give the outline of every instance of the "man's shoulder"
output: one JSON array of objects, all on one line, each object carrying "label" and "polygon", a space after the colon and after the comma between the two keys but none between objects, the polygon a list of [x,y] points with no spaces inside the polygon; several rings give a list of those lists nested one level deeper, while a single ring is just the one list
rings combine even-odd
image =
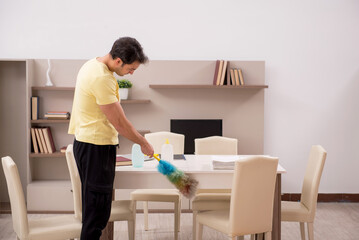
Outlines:
[{"label": "man's shoulder", "polygon": [[91,58],[93,59],[90,59],[83,64],[82,68],[87,67],[96,66],[100,66],[101,63],[96,60],[96,58]]}]

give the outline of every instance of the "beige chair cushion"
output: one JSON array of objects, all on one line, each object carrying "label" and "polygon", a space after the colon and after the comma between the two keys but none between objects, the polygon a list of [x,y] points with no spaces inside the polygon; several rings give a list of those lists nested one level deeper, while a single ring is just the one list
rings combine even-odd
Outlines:
[{"label": "beige chair cushion", "polygon": [[228,201],[195,201],[197,202],[192,202],[192,210],[195,211],[200,211],[217,210],[222,210],[229,209],[230,207],[230,202]]},{"label": "beige chair cushion", "polygon": [[222,210],[231,208],[230,207],[230,202],[231,194],[229,193],[198,193],[200,194],[196,194],[196,195],[192,201],[192,210],[195,211],[218,210]]},{"label": "beige chair cushion", "polygon": [[132,192],[131,193],[131,199],[137,201],[144,201],[171,202],[175,202],[179,201],[180,197],[180,192],[176,189],[138,189]]},{"label": "beige chair cushion", "polygon": [[201,194],[197,194],[193,200],[193,202],[200,201],[230,201],[231,194],[229,193],[199,193]]},{"label": "beige chair cushion", "polygon": [[72,214],[70,215],[59,216],[30,220],[29,221],[29,226],[30,230],[29,235],[29,239],[45,240],[52,239],[71,239],[75,236],[79,237],[81,233],[82,223],[79,221]]},{"label": "beige chair cushion", "polygon": [[282,201],[281,206],[281,220],[284,221],[302,222],[306,222],[310,221],[308,209],[302,204],[300,202],[296,202]]},{"label": "beige chair cushion", "polygon": [[227,210],[222,210],[218,211],[211,211],[203,212],[197,216],[197,220],[204,223],[209,227],[224,233],[228,233],[229,231],[229,211]]},{"label": "beige chair cushion", "polygon": [[112,205],[110,217],[109,222],[125,220],[132,220],[134,219],[133,208],[133,202],[130,200],[115,200],[117,201],[112,201]]}]

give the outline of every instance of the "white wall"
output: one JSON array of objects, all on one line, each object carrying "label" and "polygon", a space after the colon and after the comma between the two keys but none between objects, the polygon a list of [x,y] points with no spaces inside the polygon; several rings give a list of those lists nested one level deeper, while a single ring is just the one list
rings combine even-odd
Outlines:
[{"label": "white wall", "polygon": [[232,60],[266,60],[266,82],[270,88],[266,90],[265,123],[265,153],[278,156],[281,164],[289,171],[283,178],[283,192],[300,192],[309,149],[312,144],[321,144],[329,152],[319,192],[358,193],[359,145],[358,121],[359,117],[359,94],[355,94],[359,88],[359,1],[339,0],[316,0],[239,1],[229,0],[203,1],[197,0],[167,1],[163,0],[113,1],[52,1],[36,0],[22,1],[0,0],[0,58],[45,58],[86,59],[106,54],[116,38],[127,35],[135,37],[140,41],[149,57],[158,60],[215,60],[221,58]]}]

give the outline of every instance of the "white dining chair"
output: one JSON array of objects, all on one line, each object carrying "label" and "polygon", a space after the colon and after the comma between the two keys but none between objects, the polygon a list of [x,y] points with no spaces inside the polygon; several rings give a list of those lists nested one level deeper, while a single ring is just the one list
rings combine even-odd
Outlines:
[{"label": "white dining chair", "polygon": [[271,238],[273,211],[273,207],[278,158],[259,156],[253,156],[242,160],[236,161],[235,165],[229,209],[219,210],[201,211],[197,213],[196,222],[196,240],[202,239],[203,229],[204,225],[221,232],[225,234],[231,239],[236,239],[236,237],[242,237],[246,235],[250,235],[264,233],[266,240],[270,240]]},{"label": "white dining chair", "polygon": [[11,157],[7,156],[2,158],[2,164],[7,184],[11,207],[11,211],[14,231],[15,231],[17,239],[24,240],[48,240],[71,239],[79,238],[81,233],[82,224],[81,221],[72,214],[50,217],[46,217],[38,219],[28,219],[27,210],[22,186],[17,166]]},{"label": "white dining chair", "polygon": [[[177,240],[178,238],[178,233],[180,230],[181,201],[181,196],[180,192],[176,189],[138,189],[131,192],[131,200],[136,202],[140,201],[143,202],[144,218],[144,228],[146,231],[149,230],[148,223],[148,202],[168,202],[173,203],[174,207],[174,239]],[[166,142],[166,138],[173,147],[174,154],[184,154],[184,135],[163,131],[159,132],[149,133],[144,135],[146,139],[153,147],[155,153],[160,153],[162,146]]]},{"label": "white dining chair", "polygon": [[[135,206],[132,200],[116,200],[112,201],[110,219],[109,217],[109,222],[122,221],[127,221],[128,229],[128,236],[129,240],[135,240]],[[66,151],[66,156],[67,164],[69,169],[72,187],[74,200],[74,210],[76,218],[80,221],[82,221],[82,202],[81,185],[81,181],[76,162],[73,152],[73,144],[68,144]]]},{"label": "white dining chair", "polygon": [[[197,213],[201,211],[214,210],[224,210],[229,209],[230,204],[231,193],[231,189],[198,189],[192,201],[193,221],[193,239],[195,239],[195,235],[196,229],[195,225]],[[237,149],[238,143],[237,139],[218,136],[210,136],[212,137],[201,138],[195,139],[195,155],[237,155],[238,150]]]},{"label": "white dining chair", "polygon": [[305,223],[307,224],[308,238],[310,240],[314,240],[314,222],[317,204],[318,190],[327,154],[327,153],[323,147],[319,145],[311,146],[309,157],[305,174],[303,182],[300,202],[282,201],[281,210],[281,221],[288,222],[300,222],[300,227],[301,239],[305,240]]}]

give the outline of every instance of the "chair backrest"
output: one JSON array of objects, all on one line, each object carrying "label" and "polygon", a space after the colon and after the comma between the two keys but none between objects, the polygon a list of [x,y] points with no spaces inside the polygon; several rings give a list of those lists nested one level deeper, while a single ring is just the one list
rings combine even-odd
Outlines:
[{"label": "chair backrest", "polygon": [[185,137],[183,134],[171,133],[173,132],[159,131],[161,132],[157,132],[145,134],[145,137],[149,143],[153,146],[155,154],[156,153],[161,153],[161,150],[162,146],[166,141],[166,139],[168,139],[170,144],[173,146],[173,153],[176,154],[183,154],[184,152],[184,145]]},{"label": "chair backrest", "polygon": [[319,145],[316,145],[311,147],[309,158],[306,170],[302,187],[301,199],[301,203],[309,209],[310,219],[314,220],[316,209],[317,204],[318,190],[322,173],[326,159],[327,153],[323,147]]},{"label": "chair backrest", "polygon": [[82,206],[81,185],[81,181],[76,162],[74,157],[73,150],[73,146],[74,145],[70,144],[67,146],[66,153],[66,158],[71,180],[72,187],[74,200],[74,208],[75,216],[78,220],[82,221]]},{"label": "chair backrest", "polygon": [[19,239],[27,239],[29,232],[28,220],[27,211],[23,190],[17,166],[11,157],[7,156],[2,158],[2,164],[5,175],[6,180],[9,194],[13,224],[13,228]]},{"label": "chair backrest", "polygon": [[218,136],[210,136],[212,137],[200,138],[195,139],[195,154],[198,155],[237,155],[237,151],[238,141],[237,139]]},{"label": "chair backrest", "polygon": [[230,202],[230,219],[229,232],[234,235],[237,236],[271,231],[272,227],[273,206],[277,168],[278,162],[278,158],[259,156],[255,156],[240,160],[235,162],[235,170],[233,178],[231,199]]}]

